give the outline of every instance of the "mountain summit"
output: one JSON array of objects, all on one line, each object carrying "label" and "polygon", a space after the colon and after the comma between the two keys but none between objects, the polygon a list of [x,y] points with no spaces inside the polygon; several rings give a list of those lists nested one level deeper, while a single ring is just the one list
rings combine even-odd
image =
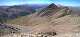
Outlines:
[{"label": "mountain summit", "polygon": [[43,9],[39,11],[38,10],[38,14],[39,16],[50,15],[54,12],[57,11],[58,8],[54,3],[50,5]]},{"label": "mountain summit", "polygon": [[53,2],[52,4],[47,7],[47,8],[51,8],[54,9],[58,8],[57,5],[56,6]]}]

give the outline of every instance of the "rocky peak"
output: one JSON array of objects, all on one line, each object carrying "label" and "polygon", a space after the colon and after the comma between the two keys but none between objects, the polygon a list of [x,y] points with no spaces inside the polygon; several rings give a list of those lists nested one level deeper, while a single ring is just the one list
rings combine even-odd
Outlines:
[{"label": "rocky peak", "polygon": [[51,8],[54,9],[58,8],[53,2],[52,4],[47,7],[47,8]]},{"label": "rocky peak", "polygon": [[49,16],[55,14],[53,13],[57,13],[55,12],[59,10],[59,7],[53,3],[51,4],[45,8],[39,11],[38,15],[41,16]]}]

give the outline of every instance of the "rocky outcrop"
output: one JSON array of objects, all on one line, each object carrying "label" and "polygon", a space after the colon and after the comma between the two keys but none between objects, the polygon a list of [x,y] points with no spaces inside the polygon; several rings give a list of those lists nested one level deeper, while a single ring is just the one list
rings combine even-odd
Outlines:
[{"label": "rocky outcrop", "polygon": [[46,8],[56,9],[59,7],[53,3],[51,4]]},{"label": "rocky outcrop", "polygon": [[71,32],[69,33],[62,33],[54,36],[42,34],[38,34],[26,33],[22,33],[14,34],[10,34],[3,36],[0,37],[80,37],[80,32],[73,32],[75,33]]},{"label": "rocky outcrop", "polygon": [[36,15],[42,16],[46,16],[56,13],[56,10],[57,12],[59,8],[54,4],[52,4],[47,7],[38,12],[38,14]]},{"label": "rocky outcrop", "polygon": [[[52,15],[63,13],[60,15],[63,15],[63,16],[67,14],[71,14],[71,10],[67,7],[59,7],[53,3],[54,4],[52,4],[45,8],[39,11],[36,12],[38,12],[37,16],[42,16],[40,17],[48,16],[52,16]],[[60,12],[62,9],[64,12]],[[65,10],[63,10],[63,9],[64,9]],[[59,15],[58,15],[58,16],[59,16]]]},{"label": "rocky outcrop", "polygon": [[19,31],[20,29],[15,27],[4,24],[0,24],[0,36],[1,36],[13,33],[19,33]]}]

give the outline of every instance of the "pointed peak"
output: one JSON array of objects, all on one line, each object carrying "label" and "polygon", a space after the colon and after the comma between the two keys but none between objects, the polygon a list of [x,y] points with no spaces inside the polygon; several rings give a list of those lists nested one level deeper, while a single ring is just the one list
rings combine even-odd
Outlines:
[{"label": "pointed peak", "polygon": [[58,8],[57,5],[56,5],[53,3],[51,4],[46,8],[50,8],[54,9]]}]

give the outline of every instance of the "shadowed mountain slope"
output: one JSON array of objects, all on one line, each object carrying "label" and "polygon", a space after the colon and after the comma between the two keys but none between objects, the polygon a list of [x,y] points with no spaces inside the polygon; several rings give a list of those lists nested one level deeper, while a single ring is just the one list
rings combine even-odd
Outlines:
[{"label": "shadowed mountain slope", "polygon": [[35,12],[35,9],[32,9],[32,7],[25,5],[26,6],[20,5],[18,6],[0,6],[0,22],[3,23],[10,19],[14,19],[18,17],[25,16],[31,14]]}]

